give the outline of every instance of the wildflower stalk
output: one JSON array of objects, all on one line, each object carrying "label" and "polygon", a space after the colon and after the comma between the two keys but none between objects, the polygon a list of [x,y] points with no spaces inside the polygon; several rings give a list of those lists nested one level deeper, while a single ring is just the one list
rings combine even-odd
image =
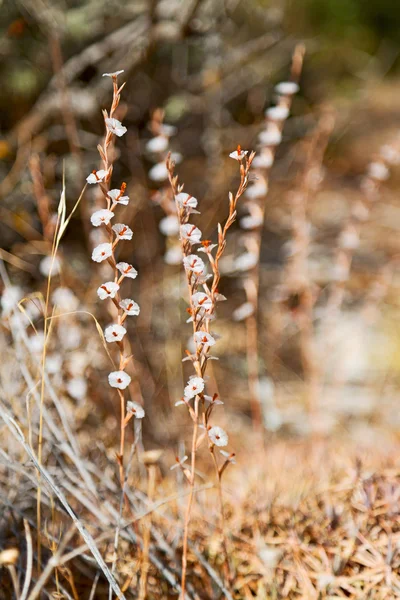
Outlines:
[{"label": "wildflower stalk", "polygon": [[[180,228],[180,239],[189,297],[189,313],[193,328],[193,336],[196,347],[195,353],[191,354],[187,351],[188,356],[184,359],[192,363],[195,374],[189,380],[184,391],[184,397],[175,404],[185,404],[193,423],[190,469],[185,469],[177,459],[190,486],[190,492],[185,515],[183,541],[182,564],[181,597],[184,600],[185,595],[187,571],[187,558],[189,527],[194,495],[195,471],[197,450],[207,435],[216,470],[220,497],[222,529],[224,533],[224,516],[221,483],[223,469],[219,468],[214,453],[215,446],[227,446],[229,436],[219,427],[209,425],[210,416],[215,406],[222,403],[216,394],[211,397],[204,393],[205,384],[204,380],[208,361],[213,358],[209,352],[216,341],[210,331],[210,321],[214,319],[217,302],[226,299],[217,291],[220,279],[219,262],[226,247],[227,232],[236,219],[237,202],[245,191],[248,183],[250,167],[255,155],[251,153],[249,157],[239,146],[237,151],[229,155],[240,163],[240,182],[236,194],[229,193],[229,214],[223,227],[219,223],[217,244],[213,244],[208,240],[200,242],[202,234],[198,228],[188,222],[191,214],[196,213],[197,199],[183,192],[183,185],[179,185],[178,177],[174,175],[174,164],[169,155],[166,161],[171,186],[175,199]],[[199,251],[206,253],[213,274],[207,275],[205,266],[201,258],[193,253],[192,246],[202,243]],[[204,428],[204,433],[198,436],[200,425]],[[214,257],[211,251],[217,247]],[[189,403],[194,398],[193,408]],[[206,283],[211,277],[211,284]],[[202,420],[200,424],[200,409]]]},{"label": "wildflower stalk", "polygon": [[248,200],[246,204],[250,214],[242,219],[241,223],[248,233],[246,237],[250,261],[250,268],[244,280],[244,288],[246,296],[246,304],[249,310],[245,318],[246,330],[246,342],[248,381],[253,425],[255,430],[260,431],[262,427],[262,417],[259,381],[258,325],[257,320],[260,279],[260,257],[262,236],[269,183],[269,175],[275,159],[276,150],[281,141],[283,128],[290,111],[294,94],[298,91],[298,83],[301,74],[305,49],[300,43],[295,49],[292,61],[290,81],[281,83],[276,86],[276,91],[278,95],[278,104],[266,110],[266,127],[259,135],[260,151],[254,162],[256,182],[247,192]]},{"label": "wildflower stalk", "polygon": [[127,225],[120,223],[113,225],[109,224],[115,215],[115,210],[118,205],[128,205],[129,197],[125,195],[126,183],[122,183],[119,189],[110,190],[110,182],[113,169],[113,157],[112,150],[115,136],[121,137],[127,130],[114,116],[119,104],[121,92],[125,85],[118,86],[117,77],[120,72],[104,75],[112,77],[113,87],[113,97],[109,115],[105,109],[103,113],[106,130],[103,145],[98,145],[98,149],[104,168],[91,173],[86,180],[91,184],[98,184],[104,196],[106,203],[106,208],[96,211],[91,218],[92,224],[96,227],[103,226],[105,230],[108,241],[94,248],[91,258],[96,262],[107,261],[114,272],[114,279],[101,285],[97,292],[100,299],[111,299],[117,311],[117,323],[105,328],[105,340],[110,343],[114,342],[118,345],[119,357],[118,369],[109,374],[108,378],[110,386],[116,388],[120,402],[120,442],[117,457],[121,487],[123,488],[125,479],[124,466],[125,430],[127,423],[135,414],[136,410],[135,403],[129,403],[131,411],[126,412],[124,391],[131,382],[131,377],[124,371],[133,356],[127,354],[127,345],[124,339],[126,332],[124,325],[127,315],[139,315],[139,306],[131,299],[121,300],[120,286],[125,278],[135,278],[137,274],[136,270],[130,264],[122,262],[118,263],[115,254],[120,241],[132,239],[133,233]]}]

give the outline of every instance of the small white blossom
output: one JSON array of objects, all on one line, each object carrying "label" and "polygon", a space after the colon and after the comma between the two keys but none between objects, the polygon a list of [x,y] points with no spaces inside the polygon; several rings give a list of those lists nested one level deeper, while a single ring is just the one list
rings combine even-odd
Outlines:
[{"label": "small white blossom", "polygon": [[53,304],[58,306],[58,308],[64,311],[74,311],[78,308],[79,304],[79,300],[73,293],[69,288],[63,287],[59,287],[54,290],[52,296],[52,300]]},{"label": "small white blossom", "polygon": [[97,293],[100,299],[103,300],[107,298],[114,298],[120,287],[116,282],[110,281],[103,284],[97,289]]},{"label": "small white blossom", "polygon": [[131,299],[123,299],[119,304],[119,305],[124,311],[127,315],[131,316],[135,316],[139,315],[140,311],[140,307],[139,306],[136,302]]},{"label": "small white blossom", "polygon": [[53,374],[60,373],[62,367],[62,363],[63,361],[62,357],[59,353],[55,353],[50,355],[46,356],[45,366],[47,374]]},{"label": "small white blossom", "polygon": [[20,287],[16,286],[9,286],[5,288],[1,297],[1,306],[3,311],[3,315],[7,316],[11,313],[12,309],[16,308],[17,305],[24,295],[23,291]]},{"label": "small white blossom", "polygon": [[160,153],[165,151],[168,147],[168,138],[162,135],[153,138],[146,143],[146,150],[151,153]]},{"label": "small white blossom", "polygon": [[181,263],[182,259],[182,252],[180,247],[178,246],[173,246],[167,250],[164,255],[164,262],[169,265],[178,265]]},{"label": "small white blossom", "polygon": [[159,224],[159,228],[162,234],[166,236],[176,236],[179,231],[179,221],[176,215],[168,215],[161,220]]},{"label": "small white blossom", "polygon": [[101,76],[106,77],[112,77],[110,78],[116,77],[120,74],[124,72],[124,70],[120,70],[112,73],[105,73]]},{"label": "small white blossom", "polygon": [[217,446],[222,447],[227,446],[228,442],[228,436],[226,432],[220,427],[218,426],[213,426],[215,427],[211,427],[208,431],[208,435],[211,442]]},{"label": "small white blossom", "polygon": [[209,346],[213,346],[216,342],[216,340],[207,332],[203,331],[199,331],[194,333],[194,340],[197,345]]},{"label": "small white blossom", "polygon": [[339,237],[339,244],[342,248],[346,249],[355,250],[359,246],[360,242],[359,236],[355,228],[348,228],[345,230],[343,230]]},{"label": "small white blossom", "polygon": [[122,325],[116,324],[112,324],[106,328],[104,333],[106,341],[110,343],[115,342],[121,341],[125,335],[126,334],[126,330]]},{"label": "small white blossom", "polygon": [[108,190],[107,196],[111,198],[114,204],[128,205],[129,200],[129,196],[122,196],[123,192],[119,189],[113,189],[109,191]]},{"label": "small white blossom", "polygon": [[173,470],[183,465],[184,463],[188,458],[188,457],[186,454],[184,457],[180,458],[176,457],[176,463],[170,467],[170,470]]},{"label": "small white blossom", "polygon": [[240,321],[244,320],[249,317],[254,313],[254,305],[250,302],[246,302],[233,311],[232,316],[235,321]]},{"label": "small white blossom", "polygon": [[28,338],[28,342],[29,350],[33,353],[38,353],[42,352],[45,340],[44,334],[43,332],[39,332],[35,334]]},{"label": "small white blossom", "polygon": [[286,119],[289,115],[289,110],[287,106],[281,106],[277,105],[279,106],[274,106],[267,109],[265,113],[266,116],[272,120],[278,121],[282,121]]},{"label": "small white blossom", "polygon": [[281,132],[277,126],[270,122],[266,130],[260,132],[259,137],[258,135],[259,141],[262,145],[273,146],[277,145],[281,142],[282,138]]},{"label": "small white blossom", "polygon": [[86,181],[90,184],[94,184],[99,183],[103,181],[107,174],[107,170],[100,170],[96,171],[93,171],[86,179]]},{"label": "small white blossom", "polygon": [[196,208],[198,204],[198,202],[196,198],[186,193],[182,192],[175,196],[175,199],[177,203],[180,207],[189,208]]},{"label": "small white blossom", "polygon": [[186,256],[183,258],[183,262],[185,269],[199,275],[200,274],[204,273],[205,267],[204,263],[202,259],[196,255],[191,254],[191,255]]},{"label": "small white blossom", "polygon": [[103,224],[109,224],[111,219],[115,216],[113,212],[104,208],[93,213],[91,217],[91,222],[93,226],[97,227]]},{"label": "small white blossom", "polygon": [[214,394],[214,396],[212,397],[208,395],[204,395],[204,400],[214,405],[222,405],[225,403],[219,399],[218,394]]},{"label": "small white blossom", "polygon": [[108,377],[109,385],[112,387],[117,388],[122,390],[126,388],[131,382],[131,378],[128,374],[123,371],[115,371],[110,373]]},{"label": "small white blossom", "polygon": [[64,350],[73,350],[79,347],[81,343],[82,339],[82,331],[80,327],[67,322],[60,322],[58,326],[58,336],[61,341],[62,339],[62,345]]},{"label": "small white blossom", "polygon": [[191,299],[194,307],[200,307],[206,310],[208,310],[212,308],[212,301],[210,297],[206,294],[202,292],[196,292],[196,293],[192,295]]},{"label": "small white blossom", "polygon": [[261,153],[255,156],[253,160],[252,165],[254,168],[267,168],[271,167],[274,161],[274,157],[273,153],[270,148],[263,148]]},{"label": "small white blossom", "polygon": [[281,82],[275,86],[275,89],[276,93],[289,96],[294,94],[298,92],[299,91],[299,87],[297,83],[293,82]]},{"label": "small white blossom", "polygon": [[205,384],[203,379],[199,377],[192,377],[188,382],[184,389],[184,395],[187,400],[193,398],[204,390],[204,386]]},{"label": "small white blossom", "polygon": [[168,170],[166,166],[165,162],[159,162],[152,167],[149,172],[149,178],[154,181],[164,181],[168,179]]},{"label": "small white blossom", "polygon": [[243,160],[248,153],[248,151],[243,151],[239,145],[235,151],[230,153],[229,156],[230,157],[235,160],[239,161]]},{"label": "small white blossom", "polygon": [[133,233],[131,229],[126,225],[121,223],[118,223],[113,226],[112,225],[112,229],[115,233],[118,240],[131,240],[133,235]]},{"label": "small white blossom", "polygon": [[49,256],[45,256],[40,262],[39,269],[43,276],[47,276],[51,273],[53,275],[60,273],[61,269],[61,262],[57,256],[53,257]]},{"label": "small white blossom", "polygon": [[234,453],[230,453],[222,450],[220,450],[220,454],[226,458],[226,460],[233,464],[236,464],[235,454]]},{"label": "small white blossom", "polygon": [[177,129],[175,126],[163,123],[164,124],[161,124],[159,128],[160,134],[161,134],[165,136],[170,137],[176,134],[177,133]]},{"label": "small white blossom", "polygon": [[263,219],[262,214],[256,214],[252,215],[247,215],[243,217],[240,221],[240,224],[243,229],[248,230],[254,229],[261,226],[263,223]]},{"label": "small white blossom", "polygon": [[82,400],[85,398],[87,391],[87,384],[85,378],[72,378],[68,383],[66,387],[67,391],[71,397],[77,400]]},{"label": "small white blossom", "polygon": [[374,162],[369,164],[368,169],[368,173],[370,177],[379,181],[383,181],[389,178],[389,170],[385,164],[381,162]]},{"label": "small white blossom", "polygon": [[400,162],[400,152],[393,147],[389,145],[385,145],[380,148],[380,154],[382,158],[390,164],[393,165],[398,165]]},{"label": "small white blossom", "polygon": [[206,243],[204,242],[202,246],[198,250],[198,252],[210,253],[216,246],[217,248],[217,244],[212,244]]},{"label": "small white blossom", "polygon": [[254,183],[253,185],[246,189],[245,194],[247,198],[253,199],[257,199],[266,196],[268,189],[267,181],[263,178]]},{"label": "small white blossom", "polygon": [[195,244],[200,243],[201,238],[202,234],[200,230],[194,225],[188,223],[180,226],[181,239],[188,240],[191,244]]},{"label": "small white blossom", "polygon": [[125,277],[126,277],[134,279],[136,278],[138,273],[136,269],[131,265],[125,262],[121,262],[117,263],[116,267],[121,273]]},{"label": "small white blossom", "polygon": [[112,247],[111,243],[103,243],[94,248],[94,249],[92,253],[92,260],[99,263],[103,261],[112,256]]},{"label": "small white blossom", "polygon": [[120,121],[114,118],[106,118],[105,121],[108,131],[119,137],[121,137],[126,133],[127,129]]},{"label": "small white blossom", "polygon": [[245,271],[249,270],[253,268],[257,265],[258,261],[258,256],[251,252],[247,252],[237,257],[234,262],[234,266],[235,270],[241,271]]},{"label": "small white blossom", "polygon": [[127,404],[127,413],[130,414],[134,415],[135,418],[140,419],[144,418],[145,414],[145,412],[143,408],[139,403],[132,401],[128,401]]}]

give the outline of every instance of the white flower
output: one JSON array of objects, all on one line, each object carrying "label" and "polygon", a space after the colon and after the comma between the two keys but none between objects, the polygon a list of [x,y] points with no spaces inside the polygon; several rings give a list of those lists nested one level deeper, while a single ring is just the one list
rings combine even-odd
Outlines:
[{"label": "white flower", "polygon": [[241,271],[245,271],[249,270],[253,268],[257,265],[258,261],[258,256],[252,252],[248,252],[243,254],[236,258],[234,262],[234,269]]},{"label": "white flower", "polygon": [[166,251],[164,257],[164,262],[169,265],[178,265],[181,263],[182,259],[182,252],[180,247],[178,246],[173,246]]},{"label": "white flower", "polygon": [[81,400],[85,398],[87,391],[87,384],[85,378],[72,378],[68,383],[66,387],[67,391],[71,397],[77,400]]},{"label": "white flower", "polygon": [[299,87],[297,83],[293,82],[281,82],[275,86],[275,89],[276,93],[283,95],[287,95],[289,96],[294,94],[298,92],[299,91]]},{"label": "white flower", "polygon": [[268,191],[268,186],[266,180],[263,178],[254,183],[251,187],[247,188],[245,192],[246,197],[250,198],[251,199],[255,199],[260,198],[266,196],[266,195]]},{"label": "white flower", "polygon": [[248,153],[248,151],[243,151],[239,145],[236,150],[228,155],[230,157],[235,160],[240,161],[244,159],[244,158]]},{"label": "white flower", "polygon": [[39,332],[28,338],[28,344],[29,348],[32,353],[37,353],[42,352],[44,344],[45,339],[44,334],[43,332]]},{"label": "white flower", "polygon": [[97,289],[97,293],[100,299],[103,300],[107,298],[114,298],[120,287],[116,282],[110,281],[103,284]]},{"label": "white flower", "polygon": [[106,209],[102,209],[93,213],[91,217],[91,222],[93,226],[97,227],[103,224],[109,224],[111,219],[114,217],[114,213],[111,211]]},{"label": "white flower", "polygon": [[194,340],[197,345],[212,346],[216,343],[216,340],[207,332],[203,331],[199,331],[195,333],[194,334]]},{"label": "white flower", "polygon": [[45,366],[46,368],[46,372],[49,374],[55,374],[60,372],[62,367],[62,364],[63,360],[61,355],[57,353],[55,353],[50,355],[46,356]]},{"label": "white flower", "polygon": [[235,454],[234,453],[230,453],[222,450],[220,450],[220,454],[226,458],[227,460],[228,461],[233,464],[236,464]]},{"label": "white flower", "polygon": [[121,273],[125,277],[131,278],[134,279],[137,277],[137,270],[131,265],[125,262],[120,262],[118,263],[117,263],[116,267]]},{"label": "white flower", "polygon": [[58,336],[62,343],[63,350],[73,350],[79,347],[81,343],[82,339],[81,328],[65,321],[63,324],[62,319],[58,326]]},{"label": "white flower", "polygon": [[191,296],[193,305],[197,308],[198,307],[204,308],[206,310],[208,310],[212,308],[212,301],[210,297],[206,294],[202,292],[197,292]]},{"label": "white flower", "polygon": [[253,160],[252,165],[254,168],[267,168],[271,167],[274,161],[274,156],[272,151],[268,148],[263,148],[261,153],[255,156]]},{"label": "white flower", "polygon": [[132,401],[128,401],[127,404],[127,413],[129,414],[133,414],[135,418],[140,419],[141,419],[145,416],[145,412],[143,408],[139,403]]},{"label": "white flower", "polygon": [[86,179],[86,181],[90,184],[94,184],[99,183],[103,181],[107,174],[107,170],[102,170],[96,171],[94,170]]},{"label": "white flower", "polygon": [[240,224],[242,228],[246,230],[250,230],[259,227],[263,224],[263,219],[262,214],[256,214],[252,215],[248,215],[244,216],[240,221]]},{"label": "white flower", "polygon": [[204,395],[204,399],[205,401],[213,404],[214,405],[222,405],[225,403],[219,399],[218,394],[215,393],[213,397],[212,397],[208,395]]},{"label": "white flower", "polygon": [[217,247],[217,244],[211,244],[207,242],[202,242],[202,248],[201,246],[198,250],[198,252],[211,253],[212,250],[216,247]]},{"label": "white flower", "polygon": [[400,162],[400,152],[393,147],[389,145],[385,145],[380,148],[380,154],[382,158],[390,164],[394,165],[398,165]]},{"label": "white flower", "polygon": [[109,385],[112,387],[117,388],[122,390],[126,388],[131,382],[131,378],[128,374],[123,371],[115,371],[110,373],[108,377]]},{"label": "white flower", "polygon": [[123,309],[126,314],[131,316],[135,316],[139,315],[140,311],[140,307],[139,306],[136,302],[131,299],[123,299],[119,304],[119,306]]},{"label": "white flower", "polygon": [[149,178],[154,181],[164,181],[168,179],[168,170],[166,166],[165,162],[159,162],[152,167],[149,172]]},{"label": "white flower", "polygon": [[124,72],[124,70],[120,70],[112,73],[105,73],[101,76],[106,77],[116,77],[120,74]]},{"label": "white flower", "polygon": [[99,263],[103,261],[112,256],[112,247],[111,243],[103,243],[94,248],[94,249],[92,253],[92,260]]},{"label": "white flower", "polygon": [[189,208],[196,208],[198,203],[197,199],[194,197],[186,193],[182,192],[175,196],[175,199],[177,203],[180,207]]},{"label": "white flower", "polygon": [[180,226],[181,239],[188,240],[191,244],[195,244],[200,243],[201,238],[202,234],[200,230],[194,225],[188,223]]},{"label": "white flower", "polygon": [[170,470],[173,470],[183,465],[184,463],[188,458],[188,457],[186,454],[185,456],[179,459],[180,458],[176,457],[176,463],[170,467]]},{"label": "white flower", "polygon": [[45,256],[41,261],[39,267],[40,272],[45,276],[47,276],[51,273],[53,275],[60,273],[61,269],[61,262],[57,256],[53,257],[49,256]]},{"label": "white flower", "polygon": [[267,109],[265,113],[266,116],[272,120],[281,121],[286,119],[289,115],[289,108],[286,106],[281,106],[277,105],[279,106],[274,106]]},{"label": "white flower", "polygon": [[192,255],[185,256],[183,259],[183,263],[185,268],[189,271],[191,271],[196,274],[202,274],[206,268],[202,259],[196,255],[190,254]]},{"label": "white flower", "polygon": [[159,129],[161,134],[165,136],[170,137],[176,134],[177,130],[177,128],[175,126],[163,123],[163,124],[160,125]]},{"label": "white flower", "polygon": [[167,137],[161,135],[156,137],[155,137],[150,140],[146,143],[146,149],[148,152],[155,153],[160,153],[165,151],[168,147],[168,142],[169,144]]},{"label": "white flower", "polygon": [[61,310],[66,311],[72,311],[76,310],[79,304],[79,300],[78,299],[69,288],[63,287],[59,287],[55,289],[52,295],[52,300],[53,304],[58,306]]},{"label": "white flower", "polygon": [[22,298],[24,294],[23,290],[17,286],[9,286],[5,288],[1,297],[1,305],[4,315],[6,316],[10,314],[13,308],[16,308],[17,304]]},{"label": "white flower", "polygon": [[389,178],[389,170],[385,164],[381,162],[374,162],[369,164],[368,169],[368,173],[370,177],[379,181],[383,181]]},{"label": "white flower", "polygon": [[105,121],[108,131],[119,137],[121,137],[126,133],[127,129],[120,121],[114,118],[106,118]]},{"label": "white flower", "polygon": [[179,231],[179,221],[176,215],[168,215],[161,220],[159,224],[159,228],[162,234],[166,236],[175,236]]},{"label": "white flower", "polygon": [[187,400],[193,398],[204,390],[204,386],[205,384],[203,379],[199,377],[192,377],[188,382],[184,390],[184,395]]},{"label": "white flower", "polygon": [[116,324],[112,324],[106,328],[104,333],[106,341],[110,343],[115,342],[121,341],[125,335],[126,334],[126,330],[122,325]]},{"label": "white flower", "polygon": [[352,228],[348,228],[341,233],[339,237],[339,245],[343,248],[353,250],[358,247],[360,242],[358,233],[357,233],[356,229]]},{"label": "white flower", "polygon": [[111,198],[114,204],[128,205],[129,200],[129,196],[123,196],[123,191],[120,190],[122,189],[113,189],[109,191],[108,191],[107,195]]},{"label": "white flower", "polygon": [[208,430],[208,434],[209,438],[213,444],[220,447],[227,446],[228,442],[228,435],[221,427],[215,426],[213,427],[212,427]]},{"label": "white flower", "polygon": [[254,307],[252,303],[251,302],[247,302],[236,308],[232,314],[233,319],[236,321],[240,321],[244,320],[249,317],[254,313]]},{"label": "white flower", "polygon": [[126,225],[121,223],[119,223],[112,226],[112,229],[115,233],[118,240],[131,240],[133,235],[133,233],[131,229]]},{"label": "white flower", "polygon": [[278,145],[282,139],[282,135],[278,127],[273,123],[269,123],[267,130],[261,131],[258,137],[261,144],[265,145],[270,146]]}]

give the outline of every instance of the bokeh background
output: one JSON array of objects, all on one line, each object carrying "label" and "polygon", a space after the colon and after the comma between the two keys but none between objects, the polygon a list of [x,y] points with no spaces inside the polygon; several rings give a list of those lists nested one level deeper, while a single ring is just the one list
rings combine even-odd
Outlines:
[{"label": "bokeh background", "polygon": [[[131,202],[119,214],[135,233],[120,255],[140,272],[128,294],[141,305],[141,314],[128,325],[134,358],[131,396],[146,406],[141,450],[161,449],[157,500],[177,491],[168,471],[176,455],[187,451],[192,426],[183,406],[175,408],[191,370],[181,359],[191,346],[186,293],[180,261],[175,261],[176,234],[164,222],[169,193],[168,184],[151,170],[160,159],[150,149],[157,117],[176,128],[169,147],[177,155],[177,172],[187,191],[199,199],[198,224],[205,239],[215,240],[217,224],[227,216],[228,192],[238,185],[238,165],[228,157],[237,146],[257,150],[266,108],[276,101],[275,84],[290,77],[292,54],[300,42],[306,49],[300,82],[270,176],[261,246],[259,304],[256,319],[258,342],[256,365],[265,449],[255,448],[249,380],[249,329],[239,310],[246,302],[247,269],[240,263],[249,243],[239,221],[246,213],[243,206],[228,239],[219,291],[228,299],[219,305],[213,332],[220,334],[208,385],[224,399],[217,422],[229,432],[232,450],[238,451],[238,466],[229,471],[229,527],[237,533],[238,591],[234,598],[253,597],[313,597],[301,575],[292,577],[298,566],[290,530],[317,552],[334,543],[347,558],[350,530],[338,515],[355,520],[366,537],[379,530],[383,565],[388,564],[393,511],[387,510],[389,526],[373,516],[374,500],[392,508],[398,501],[398,468],[371,479],[361,477],[361,461],[391,461],[398,449],[400,385],[399,301],[400,155],[400,8],[394,0],[79,0],[0,0],[0,283],[2,318],[0,330],[0,376],[2,400],[24,430],[37,434],[36,395],[43,342],[43,305],[57,209],[65,178],[67,209],[72,210],[90,172],[100,165],[96,147],[105,133],[101,110],[111,105],[111,82],[101,74],[125,69],[119,81],[126,81],[118,114],[129,132],[118,141],[113,183],[126,182]],[[54,319],[48,341],[46,369],[57,399],[48,394],[43,463],[65,484],[66,495],[96,534],[111,523],[96,519],[115,499],[115,451],[118,444],[119,408],[105,381],[110,366],[93,317],[104,327],[112,318],[95,293],[107,272],[89,259],[95,242],[89,216],[102,200],[89,185],[63,237],[52,282],[50,308],[74,314]],[[25,474],[25,456],[4,427],[0,455],[1,548],[23,544],[22,516],[35,520],[36,487]],[[293,244],[293,196],[304,184],[310,143],[327,115],[333,125],[307,201],[307,293],[314,297],[310,313],[302,313],[303,289],[284,292]],[[75,491],[78,478],[56,437],[67,421],[99,487],[95,519]],[[183,504],[180,499],[172,512],[157,521],[152,550],[175,573]],[[204,494],[194,519],[193,538],[218,572],[218,536],[205,533],[203,514],[216,533],[212,501]],[[372,203],[369,199],[366,174],[390,147],[391,164]],[[345,480],[326,501],[302,499],[319,484],[325,491],[331,459]],[[21,298],[28,315],[23,355],[15,341],[12,309]],[[133,468],[137,507],[146,510],[145,469],[141,460]],[[152,597],[168,598],[169,588],[153,564]],[[88,590],[94,574],[78,562],[78,590]],[[355,240],[347,226],[352,215],[368,203]],[[340,252],[347,245],[352,261],[348,277],[340,276]],[[350,578],[371,563],[344,560]],[[273,568],[294,550],[294,567],[282,572]],[[193,584],[201,589],[210,572],[200,567]],[[108,597],[106,582],[100,580],[98,598]],[[313,564],[313,583],[326,572]],[[364,597],[348,587],[339,592],[355,598]],[[273,536],[286,540],[277,553]],[[334,311],[330,302],[337,292],[341,299]],[[131,545],[126,546],[126,560],[131,571]],[[394,590],[388,585],[379,597],[390,597]],[[52,531],[57,539],[62,515]],[[308,343],[313,347],[313,362],[307,354]]]},{"label": "bokeh background", "polygon": [[[273,85],[288,77],[292,52],[298,40],[307,46],[300,93],[296,96],[272,173],[267,205],[260,266],[259,347],[260,392],[267,430],[298,436],[308,432],[295,308],[289,306],[280,328],[279,342],[274,341],[274,295],[281,280],[290,235],[288,193],[296,187],[302,164],[303,142],[316,125],[322,110],[331,110],[336,121],[324,159],[324,181],[308,201],[311,226],[310,273],[320,292],[314,315],[317,345],[325,295],[333,281],[337,239],[353,204],[361,198],[360,178],[381,146],[394,138],[399,124],[399,12],[393,2],[331,1],[274,2],[210,1],[181,2],[156,0],[147,2],[3,2],[1,10],[1,47],[0,232],[3,257],[10,279],[26,293],[44,290],[45,278],[38,265],[51,249],[51,215],[42,216],[40,197],[52,213],[56,212],[64,171],[68,206],[72,207],[89,172],[98,164],[96,145],[103,134],[102,110],[110,101],[110,83],[101,73],[123,68],[126,84],[120,113],[129,133],[118,146],[120,154],[114,173],[115,181],[126,180],[132,200],[123,217],[136,233],[128,256],[140,273],[131,291],[143,309],[131,334],[138,374],[137,389],[149,411],[148,437],[162,446],[177,440],[184,424],[173,408],[186,378],[180,361],[190,333],[185,323],[185,302],[179,266],[165,264],[170,242],[158,229],[164,214],[158,203],[165,184],[148,177],[155,158],[146,149],[154,110],[163,109],[166,122],[178,128],[170,147],[183,156],[177,170],[187,189],[202,201],[199,225],[209,238],[227,211],[227,193],[237,182],[236,166],[227,155],[238,144],[255,150],[265,108],[274,100]],[[328,391],[318,400],[324,405],[325,432],[347,432],[354,418],[354,434],[365,438],[364,425],[397,431],[398,361],[396,262],[399,240],[398,170],[394,169],[362,231],[360,247],[356,250],[342,308],[329,348]],[[221,306],[216,330],[223,336],[218,345],[219,362],[213,371],[234,427],[249,423],[245,325],[231,318],[244,301],[243,278],[233,264],[243,245],[239,226],[232,232],[220,290],[230,299]],[[93,293],[102,278],[90,262],[92,240],[87,218],[97,201],[93,189],[88,189],[59,249],[63,267],[56,285],[70,287],[82,306],[103,322],[108,318]],[[116,411],[101,381],[105,364],[92,320],[81,316],[90,338],[65,342],[66,362],[60,385],[67,387],[74,370],[69,364],[91,344],[96,360],[81,369],[92,403],[112,416]],[[368,310],[371,294],[384,276],[385,290]]]}]

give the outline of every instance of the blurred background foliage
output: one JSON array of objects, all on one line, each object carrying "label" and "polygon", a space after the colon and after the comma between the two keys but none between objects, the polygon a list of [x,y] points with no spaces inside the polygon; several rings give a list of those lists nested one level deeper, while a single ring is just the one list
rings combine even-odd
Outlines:
[{"label": "blurred background foliage", "polygon": [[[336,114],[336,123],[325,158],[326,180],[319,196],[311,200],[310,218],[317,229],[313,260],[328,274],[327,264],[352,201],[359,196],[358,178],[381,144],[385,142],[400,122],[398,73],[400,65],[400,7],[392,0],[167,0],[87,1],[5,0],[1,1],[0,78],[0,236],[12,280],[34,289],[44,284],[38,266],[41,256],[49,251],[48,241],[44,240],[29,164],[31,155],[39,156],[43,190],[55,211],[65,168],[68,204],[72,206],[89,172],[99,163],[96,146],[104,131],[101,111],[110,101],[110,85],[101,73],[122,68],[126,83],[120,115],[128,129],[114,173],[115,181],[127,180],[129,195],[135,199],[126,216],[135,232],[134,262],[140,272],[138,301],[144,300],[144,309],[138,323],[137,353],[144,371],[145,400],[163,398],[165,387],[163,352],[171,352],[168,341],[177,334],[166,327],[164,308],[178,297],[176,271],[166,269],[163,258],[167,245],[157,226],[163,215],[156,198],[162,184],[149,180],[148,172],[153,163],[144,146],[151,136],[149,124],[154,109],[163,108],[166,121],[178,127],[171,147],[184,157],[178,171],[188,190],[202,200],[202,227],[207,238],[226,213],[226,193],[235,186],[236,169],[226,156],[240,142],[243,147],[254,148],[266,107],[273,101],[273,85],[288,78],[293,47],[301,40],[307,48],[301,84],[271,178],[261,265],[260,348],[267,348],[268,295],[278,283],[288,231],[286,192],[294,186],[302,158],[301,140],[312,130],[323,107],[330,106]],[[361,297],[382,266],[400,251],[396,226],[391,229],[399,209],[395,192],[398,181],[396,174],[388,189],[388,205],[364,228],[365,243],[354,259],[354,276],[350,284],[350,306]],[[66,260],[62,283],[74,289],[91,307],[96,301],[89,285],[97,276],[88,267],[91,242],[88,232],[88,215],[97,202],[92,189],[88,191],[65,237],[61,251]],[[232,350],[220,363],[234,378],[225,384],[246,402],[246,370],[242,337],[232,338],[220,344],[221,352]],[[221,311],[221,328],[231,327],[230,314],[243,300],[243,291],[234,277],[225,277],[221,285],[231,301]],[[301,371],[293,337],[289,337],[282,352],[279,378],[295,380]],[[233,252],[241,242],[234,230],[228,252]],[[261,356],[260,371],[269,372]],[[242,384],[234,388],[238,373]],[[180,348],[174,359],[180,365]]]}]

